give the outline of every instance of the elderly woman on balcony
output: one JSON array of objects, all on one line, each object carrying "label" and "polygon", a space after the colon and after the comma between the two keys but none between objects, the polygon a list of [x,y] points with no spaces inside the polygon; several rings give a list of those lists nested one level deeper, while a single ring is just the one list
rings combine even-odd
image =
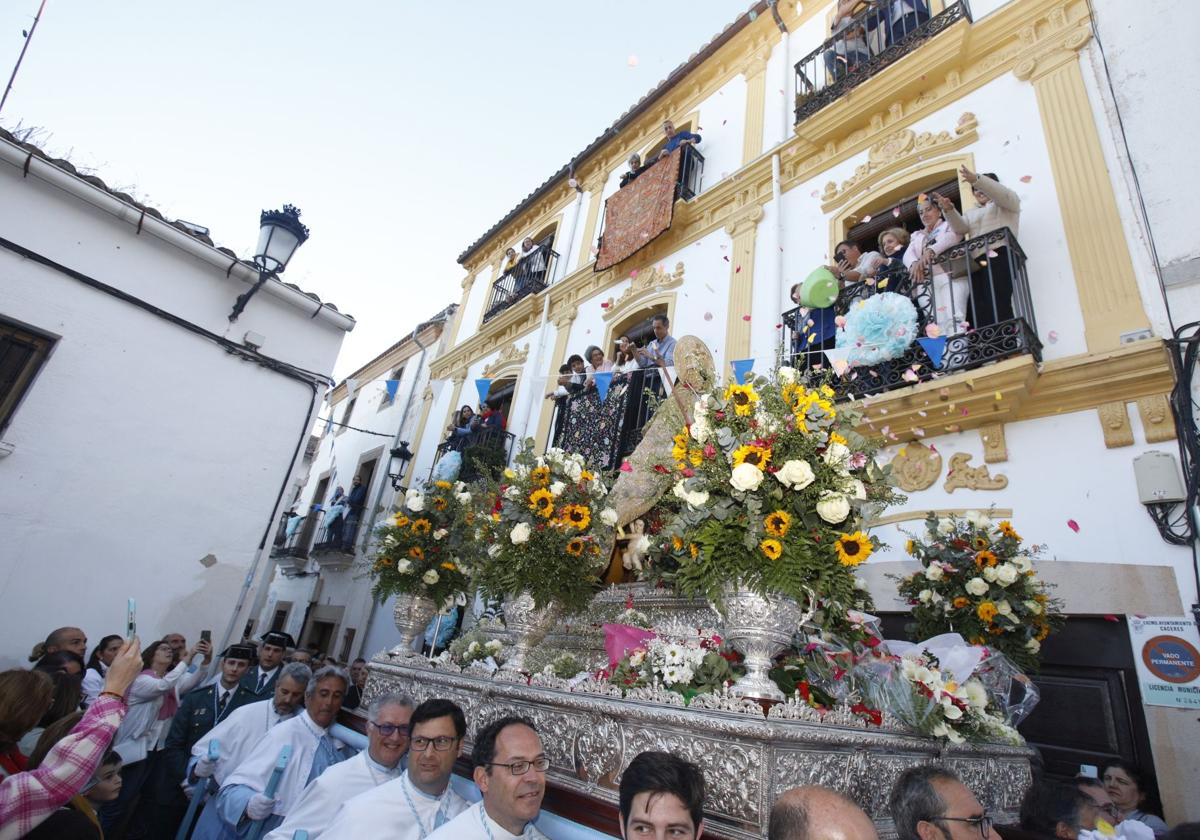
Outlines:
[{"label": "elderly woman on balcony", "polygon": [[937,257],[948,249],[962,241],[962,236],[953,230],[934,201],[922,194],[918,201],[918,208],[923,227],[911,234],[911,240],[902,259],[915,285],[932,282],[934,318],[943,335],[950,336],[958,333],[966,321],[970,284],[966,275],[954,277],[941,265],[933,264]]},{"label": "elderly woman on balcony", "polygon": [[[1020,200],[1016,193],[1001,184],[994,173],[977,174],[964,165],[959,170],[960,177],[971,186],[977,206],[960,215],[949,197],[937,196],[937,200],[946,220],[954,231],[968,240],[1008,227],[1014,240],[1019,232]],[[1008,242],[1004,241],[973,248],[970,256],[971,298],[976,328],[1009,320],[1015,316],[1012,303],[1013,283]]]}]

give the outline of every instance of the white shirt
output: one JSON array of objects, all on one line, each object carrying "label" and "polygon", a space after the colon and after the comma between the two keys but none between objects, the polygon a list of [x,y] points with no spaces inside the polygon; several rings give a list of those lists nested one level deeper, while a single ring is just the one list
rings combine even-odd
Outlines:
[{"label": "white shirt", "polygon": [[[409,781],[408,774],[404,774],[343,804],[322,836],[323,840],[366,840],[366,838],[387,837],[391,840],[423,840],[442,824],[448,823],[469,808],[469,804],[448,785],[440,797],[434,797],[422,792]],[[291,835],[281,835],[282,840],[288,840]],[[308,828],[298,824],[294,828]]]},{"label": "white shirt", "polygon": [[140,674],[134,681],[128,692],[128,711],[115,736],[113,749],[120,754],[124,763],[129,764],[143,760],[151,750],[158,749],[169,728],[170,719],[159,720],[158,715],[167,693],[178,689],[185,693],[193,687],[204,674],[200,669],[188,673],[189,663],[181,662],[161,678],[148,674]]},{"label": "white shirt", "polygon": [[517,840],[547,840],[547,838],[531,824],[527,824],[522,834],[514,835],[502,827],[488,816],[482,801],[470,807],[441,828],[429,835],[428,840]]},{"label": "white shirt", "polygon": [[84,705],[90,705],[95,701],[103,687],[107,671],[107,667],[102,662],[98,662],[98,668],[88,668],[83,677],[82,684],[83,701]]},{"label": "white shirt", "polygon": [[209,741],[216,739],[219,745],[220,758],[212,776],[219,786],[234,771],[275,725],[286,719],[277,713],[273,698],[237,707],[220,723],[198,740],[192,749],[193,760],[207,756]]},{"label": "white shirt", "polygon": [[[390,770],[371,760],[366,749],[352,758],[331,767],[311,782],[300,795],[300,800],[280,826],[266,836],[265,840],[291,840],[296,830],[307,830],[309,840],[327,836],[326,831],[336,814],[349,801],[398,779],[403,772],[398,765]],[[386,836],[397,837],[395,828],[389,825]],[[377,835],[359,835],[356,840]]]}]

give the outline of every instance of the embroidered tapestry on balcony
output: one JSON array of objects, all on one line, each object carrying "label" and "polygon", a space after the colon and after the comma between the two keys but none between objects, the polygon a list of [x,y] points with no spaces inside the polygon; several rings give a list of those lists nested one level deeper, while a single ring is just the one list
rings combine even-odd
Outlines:
[{"label": "embroidered tapestry on balcony", "polygon": [[604,229],[600,250],[594,265],[594,271],[602,271],[631,256],[670,228],[672,221],[676,186],[678,181],[683,146],[679,147],[665,158],[654,163],[635,180],[606,200]]}]

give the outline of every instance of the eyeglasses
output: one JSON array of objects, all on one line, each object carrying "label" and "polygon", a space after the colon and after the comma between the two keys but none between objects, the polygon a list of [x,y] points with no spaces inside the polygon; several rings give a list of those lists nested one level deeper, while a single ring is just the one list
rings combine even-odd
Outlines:
[{"label": "eyeglasses", "polygon": [[458,741],[458,737],[440,736],[433,738],[419,736],[412,738],[410,745],[410,749],[414,751],[422,752],[428,749],[431,744],[436,751],[447,751]]},{"label": "eyeglasses", "polygon": [[934,821],[954,821],[963,822],[977,827],[980,833],[981,837],[985,840],[989,837],[994,821],[992,817],[986,813],[980,816],[968,818],[942,817],[934,818]]},{"label": "eyeglasses", "polygon": [[409,736],[409,729],[407,725],[384,724],[380,724],[370,721],[370,725],[375,727],[384,737],[390,737],[395,734],[399,733],[405,737]]},{"label": "eyeglasses", "polygon": [[487,766],[498,766],[508,768],[513,776],[520,776],[525,774],[532,768],[538,772],[545,772],[549,769],[550,761],[547,757],[542,757],[532,761],[522,760],[506,764],[494,762],[490,762]]}]

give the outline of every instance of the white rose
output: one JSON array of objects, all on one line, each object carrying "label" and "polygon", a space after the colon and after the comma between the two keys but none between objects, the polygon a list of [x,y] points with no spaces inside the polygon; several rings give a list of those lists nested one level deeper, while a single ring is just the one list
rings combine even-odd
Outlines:
[{"label": "white rose", "polygon": [[989,588],[986,582],[980,578],[976,577],[971,579],[964,585],[964,589],[970,594],[977,597],[982,596],[988,592]]},{"label": "white rose", "polygon": [[487,552],[489,556],[493,558],[497,556],[502,551],[501,547],[499,543],[493,543],[488,546]]},{"label": "white rose", "polygon": [[977,528],[986,528],[991,526],[991,520],[989,516],[979,511],[971,510],[964,513],[964,519],[973,526]]},{"label": "white rose", "polygon": [[573,482],[579,482],[582,476],[582,466],[574,460],[568,460],[563,466],[564,471]]},{"label": "white rose", "polygon": [[701,508],[706,505],[709,498],[708,491],[689,491],[685,498],[688,504],[695,509]]},{"label": "white rose", "polygon": [[521,489],[515,485],[510,485],[505,489],[504,494],[505,498],[512,500],[519,499],[522,495]]},{"label": "white rose", "polygon": [[956,720],[961,718],[963,713],[961,709],[948,699],[945,699],[942,703],[944,717],[949,720]]},{"label": "white rose", "polygon": [[689,433],[693,440],[701,444],[705,443],[711,435],[711,427],[709,424],[708,419],[697,410],[695,417],[689,427]]},{"label": "white rose", "polygon": [[396,568],[398,573],[405,574],[411,570],[413,564],[407,559],[402,559],[397,561]]},{"label": "white rose", "polygon": [[936,563],[932,563],[929,567],[926,568],[924,574],[925,578],[931,581],[941,580],[944,576],[944,570],[940,564]]},{"label": "white rose", "polygon": [[860,576],[855,575],[854,579],[854,583],[855,589],[865,591],[868,587],[866,579]]},{"label": "white rose", "polygon": [[805,460],[788,460],[783,465],[774,475],[778,481],[793,490],[801,490],[813,483],[815,476],[811,466]]},{"label": "white rose", "polygon": [[921,603],[925,604],[929,603],[933,594],[932,590],[926,589],[922,589],[918,594],[918,599]]},{"label": "white rose", "polygon": [[982,570],[983,578],[989,582],[994,582],[997,580],[998,570],[994,567],[986,566]]},{"label": "white rose", "polygon": [[794,368],[787,366],[781,366],[777,372],[777,378],[780,383],[787,384],[795,384],[797,377],[797,372]]},{"label": "white rose", "polygon": [[846,464],[851,454],[849,449],[843,444],[839,442],[834,442],[829,445],[822,457],[826,464],[833,468],[842,472],[846,472]]},{"label": "white rose", "polygon": [[515,545],[523,544],[528,541],[531,533],[531,529],[528,523],[521,522],[512,528],[510,535],[510,540]]},{"label": "white rose", "polygon": [[1001,615],[1008,616],[1012,616],[1012,608],[1010,604],[1007,600],[1001,600],[995,604],[997,613]]},{"label": "white rose", "polygon": [[487,641],[484,646],[487,650],[493,652],[498,651],[502,648],[502,644],[499,640],[493,639]]},{"label": "white rose", "polygon": [[555,481],[550,485],[549,490],[554,497],[560,496],[566,488],[566,484],[561,481]]},{"label": "white rose", "polygon": [[732,469],[730,483],[735,489],[745,492],[757,490],[763,479],[763,472],[755,464],[743,463]]},{"label": "white rose", "polygon": [[470,504],[472,500],[471,494],[468,492],[462,492],[455,495],[460,504],[466,505]]},{"label": "white rose", "polygon": [[422,576],[422,581],[428,585],[432,585],[437,583],[439,579],[438,573],[434,570],[430,569]]},{"label": "white rose", "polygon": [[933,735],[947,738],[952,743],[963,743],[966,738],[944,723],[939,723],[931,730]]},{"label": "white rose", "polygon": [[1020,555],[1012,559],[1012,564],[1016,567],[1019,572],[1024,573],[1029,571],[1032,567],[1032,562],[1030,557],[1024,555]]},{"label": "white rose", "polygon": [[996,577],[997,582],[1002,586],[1008,586],[1015,582],[1019,577],[1019,573],[1014,565],[1010,563],[1004,563],[997,568]]},{"label": "white rose", "polygon": [[1040,603],[1032,600],[1028,600],[1023,603],[1027,611],[1034,615],[1039,615],[1042,611],[1042,607]]},{"label": "white rose", "polygon": [[417,512],[421,512],[425,506],[425,500],[423,495],[419,490],[411,489],[407,491],[405,499],[405,505],[410,511]]},{"label": "white rose", "polygon": [[1037,639],[1031,638],[1026,642],[1025,647],[1028,651],[1035,654],[1040,651],[1041,644]]},{"label": "white rose", "polygon": [[612,507],[606,507],[600,511],[599,518],[602,523],[610,527],[615,526],[618,520],[618,514]]},{"label": "white rose", "polygon": [[843,522],[848,516],[850,512],[850,505],[848,499],[842,494],[829,491],[824,491],[816,506],[817,513],[823,520],[831,524],[837,524]]},{"label": "white rose", "polygon": [[967,681],[964,686],[964,690],[969,704],[972,708],[981,709],[986,708],[989,699],[986,689],[979,680],[973,679]]},{"label": "white rose", "polygon": [[448,529],[440,528],[432,532],[432,537],[436,540],[442,540],[448,533]]},{"label": "white rose", "polygon": [[857,479],[851,479],[847,484],[845,491],[850,497],[859,500],[867,500],[867,495],[863,482]]},{"label": "white rose", "polygon": [[942,535],[947,535],[955,531],[955,523],[950,518],[942,518],[938,520],[937,528],[937,532]]}]

